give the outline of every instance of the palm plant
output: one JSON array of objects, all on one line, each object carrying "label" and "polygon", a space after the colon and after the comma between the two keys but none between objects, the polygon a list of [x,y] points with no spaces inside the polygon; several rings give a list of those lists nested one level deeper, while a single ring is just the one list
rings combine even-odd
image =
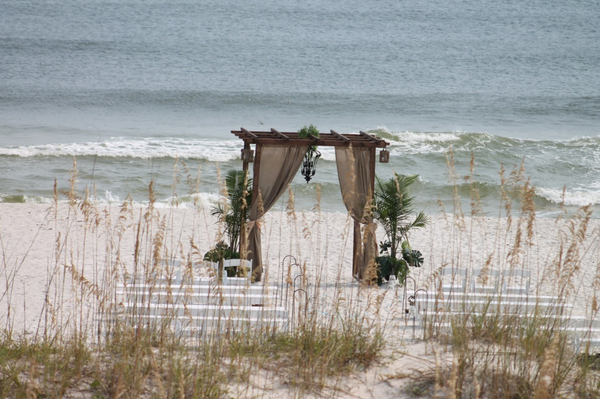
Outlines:
[{"label": "palm plant", "polygon": [[229,199],[228,203],[220,203],[211,210],[211,215],[216,216],[225,226],[225,231],[229,242],[228,255],[234,257],[236,253],[239,257],[238,249],[241,231],[243,226],[243,222],[247,221],[249,213],[249,205],[251,204],[252,196],[251,190],[252,180],[245,178],[244,171],[236,170],[231,170],[226,174],[225,183]]},{"label": "palm plant", "polygon": [[427,216],[422,212],[417,213],[413,207],[414,198],[409,193],[410,186],[418,179],[418,175],[407,176],[394,173],[394,177],[387,181],[383,181],[377,178],[376,183],[375,198],[373,210],[375,219],[379,220],[385,231],[388,240],[381,243],[381,249],[380,253],[385,255],[377,258],[378,270],[378,279],[380,283],[384,279],[388,280],[393,273],[402,283],[408,272],[408,266],[420,267],[423,263],[423,258],[420,252],[411,249],[408,239],[411,228],[421,228],[427,225]]}]

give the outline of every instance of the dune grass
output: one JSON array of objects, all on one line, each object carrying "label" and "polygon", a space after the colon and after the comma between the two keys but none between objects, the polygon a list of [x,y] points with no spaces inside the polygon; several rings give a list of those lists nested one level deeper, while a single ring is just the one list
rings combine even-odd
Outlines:
[{"label": "dune grass", "polygon": [[[55,188],[54,201],[47,211],[47,224],[53,228],[54,244],[48,251],[43,307],[35,324],[18,329],[16,318],[27,306],[13,299],[18,274],[28,257],[11,258],[11,249],[3,247],[0,296],[2,300],[0,343],[0,397],[31,398],[85,397],[94,398],[201,398],[260,397],[278,389],[295,398],[313,395],[340,396],[342,379],[377,364],[390,362],[385,348],[402,349],[414,340],[398,331],[398,325],[408,326],[398,293],[404,288],[389,290],[353,283],[351,287],[339,274],[333,280],[324,280],[324,267],[347,271],[350,260],[327,258],[331,243],[317,197],[312,216],[295,210],[292,192],[278,222],[264,228],[266,258],[284,259],[286,254],[295,254],[299,263],[271,265],[282,272],[266,284],[279,285],[277,300],[291,311],[288,326],[264,326],[201,336],[182,334],[173,328],[176,311],[159,319],[145,318],[143,296],[138,307],[123,307],[118,284],[135,277],[156,292],[164,290],[161,280],[169,282],[160,303],[172,307],[176,291],[186,292],[186,279],[175,283],[176,269],[169,260],[181,259],[185,276],[190,277],[205,252],[223,237],[224,226],[215,226],[209,211],[196,202],[184,209],[187,228],[178,224],[175,217],[179,189],[194,195],[199,179],[180,161],[174,165],[173,208],[159,208],[150,181],[146,206],[135,206],[130,197],[117,207],[100,206],[94,199],[93,187],[78,194],[76,164],[65,193]],[[398,397],[509,398],[599,397],[600,382],[595,355],[577,352],[561,321],[539,311],[520,317],[498,311],[474,312],[466,310],[462,315],[431,320],[416,336],[416,341],[425,340],[433,366],[399,376],[406,383],[394,393]],[[493,244],[487,249],[484,267],[541,269],[537,286],[551,286],[562,302],[568,303],[579,288],[584,258],[599,258],[598,231],[589,229],[592,212],[585,206],[576,215],[564,215],[556,224],[556,255],[542,267],[536,249],[536,218],[532,187],[521,166],[507,174],[501,170],[500,218],[493,234]],[[436,242],[451,254],[444,262],[472,268],[476,226],[484,220],[474,179],[475,160],[471,160],[471,175],[463,179],[473,187],[467,212],[456,194],[452,212],[440,214],[446,224],[446,242]],[[597,318],[600,269],[590,283],[593,288],[586,317]],[[337,227],[336,239],[351,249],[351,223]],[[435,279],[423,276],[418,283],[434,293]],[[451,151],[448,156],[450,177],[458,185]],[[201,242],[206,229],[214,231],[211,243]],[[300,245],[308,241],[310,254]],[[282,242],[284,229],[289,238]]]},{"label": "dune grass", "polygon": [[[519,314],[513,310],[499,310],[490,297],[488,304],[475,310],[467,305],[459,312],[446,316],[434,315],[423,331],[423,338],[431,344],[435,365],[417,376],[404,390],[409,397],[488,398],[556,398],[560,397],[591,398],[600,396],[600,380],[595,361],[596,356],[585,347],[578,348],[573,336],[564,331],[572,315],[566,304],[574,300],[576,291],[582,288],[583,263],[599,266],[598,240],[600,231],[589,229],[592,213],[589,207],[583,207],[574,215],[560,215],[556,222],[556,245],[551,254],[539,253],[536,247],[537,234],[535,207],[533,201],[535,189],[526,178],[523,163],[508,174],[501,169],[501,222],[496,229],[493,247],[486,255],[485,263],[478,266],[483,268],[482,278],[487,278],[485,271],[493,267],[506,271],[520,268],[539,270],[538,285],[532,288],[535,295],[540,295],[542,285],[550,286],[556,298],[553,310],[538,303],[530,311]],[[471,191],[470,218],[465,217],[459,198],[455,196],[453,218],[447,218],[450,238],[467,237],[467,246],[470,252],[475,238],[472,234],[472,224],[482,217],[477,188],[474,184]],[[597,277],[590,283],[594,290],[590,298],[583,298],[588,302],[586,315],[591,321],[597,318],[598,269],[590,273]],[[451,150],[448,155],[450,177],[457,183]],[[468,183],[473,184],[474,159],[471,159],[471,175],[463,179]],[[471,259],[467,256],[453,266],[467,267]],[[428,282],[434,287],[435,276]]]},{"label": "dune grass", "polygon": [[[250,328],[199,337],[174,332],[171,321],[178,316],[166,312],[160,320],[144,318],[144,297],[138,307],[124,308],[119,293],[119,283],[135,277],[156,292],[165,290],[160,281],[168,280],[167,293],[160,301],[168,306],[173,304],[173,292],[187,290],[175,282],[175,268],[169,264],[169,259],[182,259],[186,272],[191,272],[192,265],[202,260],[207,244],[197,242],[197,231],[185,231],[174,223],[173,208],[158,208],[150,182],[148,202],[145,207],[135,207],[130,197],[116,209],[98,206],[91,191],[86,190],[80,197],[76,189],[77,171],[74,163],[69,190],[61,192],[55,187],[54,203],[49,207],[47,219],[55,232],[54,248],[47,248],[50,256],[44,305],[37,325],[18,332],[11,320],[19,305],[10,299],[6,301],[6,312],[1,316],[5,326],[0,342],[0,397],[61,397],[75,395],[97,398],[180,397],[215,398],[250,395],[262,378],[274,379],[289,387],[296,397],[319,390],[330,384],[329,379],[369,366],[379,358],[384,344],[380,325],[364,316],[371,311],[353,298],[343,297],[340,289],[336,291],[334,300],[326,305],[319,298],[320,287],[304,275],[301,293],[287,294],[286,305],[296,304],[292,328]],[[4,256],[3,298],[8,298],[15,284],[18,270],[27,258],[13,262]],[[207,210],[197,204],[186,211],[193,227],[213,225]],[[298,225],[292,199],[288,204],[288,221],[297,235],[307,227]],[[224,229],[217,225],[214,243],[218,242]],[[184,166],[182,171],[188,182],[195,180]],[[174,179],[174,199],[180,178],[177,173]],[[135,283],[129,289],[135,294]]]}]

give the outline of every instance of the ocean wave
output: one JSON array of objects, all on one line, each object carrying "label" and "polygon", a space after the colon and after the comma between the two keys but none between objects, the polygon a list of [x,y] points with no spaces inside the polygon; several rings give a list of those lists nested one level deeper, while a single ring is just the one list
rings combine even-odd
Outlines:
[{"label": "ocean wave", "polygon": [[465,148],[474,148],[479,147],[486,143],[493,141],[493,137],[486,133],[447,132],[415,132],[411,131],[393,132],[381,127],[371,132],[390,142],[391,149],[397,153],[418,154],[425,154],[446,153],[451,146],[456,151],[460,151]]},{"label": "ocean wave", "polygon": [[535,191],[537,195],[555,204],[563,204],[567,206],[577,206],[579,207],[589,205],[600,205],[600,186],[596,185],[597,187],[591,187],[587,190],[580,188],[569,190],[550,188],[538,187]]},{"label": "ocean wave", "polygon": [[191,140],[175,138],[143,138],[139,139],[114,138],[100,142],[62,143],[26,146],[10,146],[0,147],[0,156],[33,157],[58,157],[62,156],[75,157],[91,156],[113,158],[139,158],[143,159],[160,158],[172,158],[199,159],[217,162],[225,162],[239,158],[240,144],[239,140],[211,140],[207,139],[197,140]]},{"label": "ocean wave", "polygon": [[4,195],[0,194],[0,203],[23,203],[46,204],[51,204],[52,199],[48,197],[37,196],[17,195]]},{"label": "ocean wave", "polygon": [[[154,203],[154,207],[162,209],[175,207],[186,209],[208,209],[217,203],[222,198],[218,193],[210,192],[201,192],[186,196],[176,197],[170,197],[158,200]],[[0,203],[17,203],[40,204],[51,204],[54,200],[49,197],[18,195],[0,195]],[[120,206],[126,199],[114,194],[110,191],[106,191],[104,196],[90,196],[88,200],[102,206],[113,205]],[[132,201],[133,206],[142,207],[148,206],[149,201]],[[59,203],[66,204],[70,202],[68,198],[59,199]]]},{"label": "ocean wave", "polygon": [[368,130],[368,132],[376,135],[384,139],[391,140],[392,144],[400,142],[407,143],[423,143],[428,142],[435,143],[454,142],[460,140],[461,132],[413,132],[411,131],[395,132],[390,131],[386,126],[379,126],[375,129]]},{"label": "ocean wave", "polygon": [[[154,207],[159,208],[169,208],[173,207],[194,209],[192,208],[207,209],[211,207],[221,200],[222,197],[216,192],[200,192],[187,195],[174,197],[172,196],[158,200],[154,203]],[[122,204],[124,200],[118,196],[109,191],[106,191],[104,197],[92,197],[91,200],[101,204]],[[133,201],[133,206],[147,206],[150,202],[146,200],[144,201]]]},{"label": "ocean wave", "polygon": [[573,146],[580,146],[584,147],[591,146],[599,146],[600,148],[600,135],[594,137],[588,136],[578,137],[562,142],[564,145],[572,147]]},{"label": "ocean wave", "polygon": [[[447,153],[451,147],[456,158],[474,155],[476,160],[486,163],[510,165],[518,164],[525,159],[536,162],[535,167],[545,168],[545,164],[555,160],[562,162],[577,160],[576,168],[584,173],[595,173],[600,167],[600,137],[580,137],[567,140],[555,140],[547,139],[541,140],[517,138],[495,135],[483,132],[414,132],[410,131],[396,132],[391,131],[385,127],[380,127],[369,131],[390,142],[389,150],[394,157],[432,155],[436,156]],[[566,166],[561,164],[561,168]]]}]

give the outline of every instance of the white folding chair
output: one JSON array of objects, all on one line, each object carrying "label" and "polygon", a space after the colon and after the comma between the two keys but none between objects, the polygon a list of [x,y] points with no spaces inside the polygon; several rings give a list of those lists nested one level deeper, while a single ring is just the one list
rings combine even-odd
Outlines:
[{"label": "white folding chair", "polygon": [[474,269],[471,276],[471,292],[476,293],[498,293],[500,290],[500,278],[501,274],[500,270],[496,269]]},{"label": "white folding chair", "polygon": [[[203,261],[204,264],[215,272],[215,277],[218,277],[219,269],[219,262]],[[225,268],[225,262],[224,265],[222,272],[222,284],[227,284],[228,279],[227,274]]]},{"label": "white folding chair", "polygon": [[567,327],[567,331],[572,334],[574,346],[575,346],[576,352],[580,352],[589,351],[593,353],[597,353],[600,346],[600,321],[596,320],[582,319],[583,320],[578,320],[572,323]]},{"label": "white folding chair", "polygon": [[441,288],[442,292],[446,293],[457,292],[465,292],[466,290],[467,270],[463,268],[459,268],[448,266],[440,269],[438,277],[439,279],[439,283],[437,287]]},{"label": "white folding chair", "polygon": [[505,271],[503,277],[503,292],[507,294],[528,294],[530,289],[530,283],[531,271],[524,269],[511,269]]}]

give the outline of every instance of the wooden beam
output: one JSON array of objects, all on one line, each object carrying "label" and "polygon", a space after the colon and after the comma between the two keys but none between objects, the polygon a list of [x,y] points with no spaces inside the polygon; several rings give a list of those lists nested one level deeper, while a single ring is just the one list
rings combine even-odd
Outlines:
[{"label": "wooden beam", "polygon": [[328,146],[346,146],[351,143],[354,147],[371,147],[384,148],[390,144],[383,140],[371,136],[363,132],[360,134],[349,134],[336,136],[335,134],[323,134],[318,138],[311,136],[304,138],[300,138],[297,132],[279,132],[289,139],[283,142],[282,137],[271,131],[254,131],[250,132],[246,128],[239,131],[232,131],[236,136],[243,140],[254,144],[271,145],[302,146],[308,145]]},{"label": "wooden beam", "polygon": [[361,131],[359,132],[361,136],[367,138],[372,141],[378,142],[384,141],[382,140],[377,138],[363,131]]},{"label": "wooden beam", "polygon": [[254,144],[273,145],[300,146],[310,145],[329,146],[333,147],[338,146],[347,146],[350,142],[355,147],[372,147],[383,148],[387,146],[388,143],[372,141],[366,139],[360,140],[353,139],[348,142],[343,141],[333,137],[323,137],[325,134],[318,139],[313,138],[315,137],[297,139],[291,136],[289,141],[284,141],[279,138],[273,137],[267,138],[263,136],[259,136],[256,140],[246,136],[239,137]]},{"label": "wooden beam", "polygon": [[246,129],[242,127],[241,126],[241,131],[247,135],[248,135],[252,138],[256,140],[260,139],[259,138],[258,136]]},{"label": "wooden beam", "polygon": [[273,128],[271,128],[271,132],[275,134],[279,137],[285,140],[285,141],[289,141],[289,137],[283,134],[277,130]]},{"label": "wooden beam", "polygon": [[350,141],[350,139],[344,136],[343,136],[335,131],[334,130],[330,130],[331,134],[335,137],[347,143],[351,142]]}]

